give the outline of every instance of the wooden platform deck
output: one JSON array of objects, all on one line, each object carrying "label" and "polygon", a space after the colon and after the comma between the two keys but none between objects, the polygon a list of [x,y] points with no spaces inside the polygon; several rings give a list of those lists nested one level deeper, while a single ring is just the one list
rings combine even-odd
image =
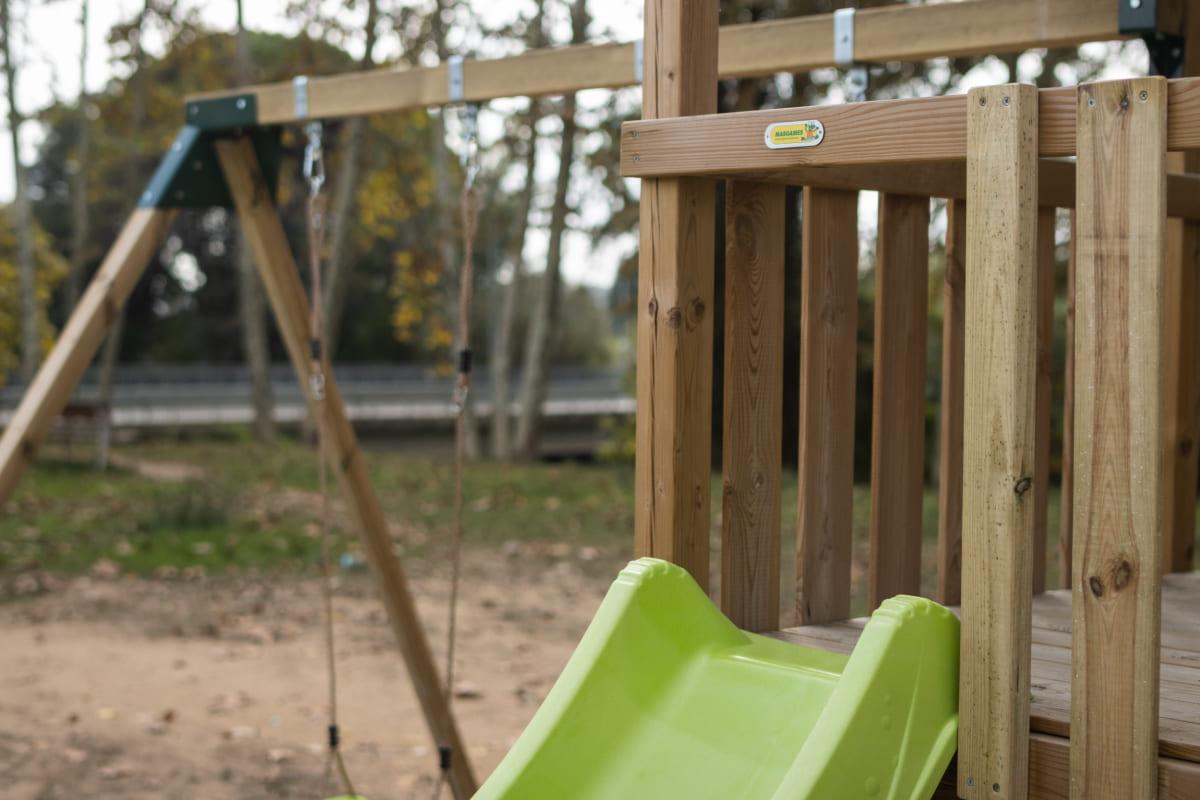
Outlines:
[{"label": "wooden platform deck", "polygon": [[[1160,798],[1200,798],[1200,572],[1166,576],[1163,581],[1160,704]],[[1036,596],[1033,608],[1031,729],[1034,734],[1031,744],[1031,798],[1068,798],[1068,767],[1071,688],[1071,598],[1069,590],[1055,590]],[[837,623],[796,627],[772,635],[797,644],[840,652],[850,652],[856,643],[867,618]],[[944,785],[953,787],[953,767]],[[937,796],[953,797],[953,792]]]}]

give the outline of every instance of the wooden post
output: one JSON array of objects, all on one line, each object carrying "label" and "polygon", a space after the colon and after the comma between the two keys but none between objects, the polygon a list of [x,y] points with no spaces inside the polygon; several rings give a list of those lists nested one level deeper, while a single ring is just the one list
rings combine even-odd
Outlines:
[{"label": "wooden post", "polygon": [[896,594],[920,594],[922,529],[928,280],[928,245],[929,199],[881,193],[875,281],[875,315],[873,381],[869,608]]},{"label": "wooden post", "polygon": [[939,438],[939,509],[937,563],[938,573],[937,600],[945,605],[958,605],[961,594],[962,475],[965,309],[966,204],[962,199],[951,199],[947,205],[947,231],[946,236],[943,299],[942,375]]},{"label": "wooden post", "polygon": [[1034,510],[1033,515],[1032,590],[1034,594],[1041,594],[1046,587],[1048,508],[1051,425],[1054,289],[1056,264],[1055,248],[1056,208],[1044,206],[1038,209],[1037,224],[1037,371],[1035,413],[1035,443],[1033,492]]},{"label": "wooden post", "polygon": [[1073,209],[1070,213],[1070,238],[1068,254],[1064,336],[1065,348],[1063,409],[1063,428],[1061,462],[1059,569],[1059,588],[1068,589],[1072,586],[1073,497],[1074,473],[1074,430],[1075,408],[1074,403],[1075,369],[1074,365],[1075,329],[1076,215]]},{"label": "wooden post", "polygon": [[785,186],[730,180],[726,190],[725,331],[723,484],[720,607],[738,627],[754,631],[780,629],[780,492],[782,439]]},{"label": "wooden post", "polygon": [[857,192],[806,187],[803,194],[800,387],[796,591],[797,624],[815,624],[845,619],[850,615],[853,518],[853,480],[858,283]]},{"label": "wooden post", "polygon": [[1089,388],[1076,394],[1075,511],[1072,660],[1071,797],[1091,800],[1155,798],[1158,738],[1163,469],[1162,463],[1165,254],[1165,165],[1168,85],[1163,77],[1082,85],[1078,94],[1077,150],[1076,386]]},{"label": "wooden post", "polygon": [[[713,279],[715,194],[713,181],[700,178],[643,179],[641,188],[636,411],[635,548],[637,555],[664,558],[685,567],[705,591],[709,583]],[[643,117],[647,119],[716,112],[717,1],[652,0],[645,6]]]},{"label": "wooden post", "polygon": [[[325,381],[324,421],[331,440],[330,456],[332,469],[338,476],[348,504],[356,518],[367,558],[374,572],[392,628],[436,744],[451,748],[450,783],[456,798],[466,800],[478,789],[468,756],[452,716],[402,568],[395,555],[386,520],[370,482],[367,467],[345,411],[330,364],[324,364]],[[251,248],[281,335],[310,408],[314,407],[310,391],[309,310],[305,291],[256,156],[249,138],[217,139],[215,147],[241,222],[243,234]]]},{"label": "wooden post", "polygon": [[72,313],[49,356],[41,366],[0,438],[0,507],[9,498],[26,466],[70,397],[112,323],[117,317],[147,265],[158,250],[177,213],[173,210],[138,208],[132,214]]},{"label": "wooden post", "polygon": [[1032,597],[1033,482],[1034,478],[1038,260],[1036,250],[1038,97],[1034,86],[1012,84],[970,90],[968,102],[967,273],[964,422],[963,566],[958,791],[963,798],[1026,798],[1028,775]]}]

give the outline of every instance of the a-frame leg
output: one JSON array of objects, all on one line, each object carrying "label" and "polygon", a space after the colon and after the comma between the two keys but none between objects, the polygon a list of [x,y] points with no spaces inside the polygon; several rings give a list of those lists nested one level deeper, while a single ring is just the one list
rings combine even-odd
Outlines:
[{"label": "a-frame leg", "polygon": [[[349,505],[357,519],[367,557],[379,585],[390,621],[436,744],[449,748],[452,753],[450,779],[455,797],[464,800],[474,794],[477,785],[418,617],[401,565],[394,554],[385,519],[351,425],[346,416],[333,373],[325,365],[325,425],[331,440],[331,457]],[[250,140],[245,137],[217,140],[216,150],[242,226],[243,234],[251,247],[280,332],[311,409],[308,303],[295,263]]]},{"label": "a-frame leg", "polygon": [[176,214],[172,209],[138,208],[130,217],[68,321],[49,356],[40,368],[0,439],[0,507],[7,501],[25,468],[56,418],[69,399],[111,325],[115,320],[153,255],[157,252]]}]

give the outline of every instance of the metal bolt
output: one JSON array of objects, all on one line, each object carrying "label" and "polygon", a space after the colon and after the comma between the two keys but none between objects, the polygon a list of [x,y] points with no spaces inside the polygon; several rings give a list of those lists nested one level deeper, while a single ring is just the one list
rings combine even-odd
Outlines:
[{"label": "metal bolt", "polygon": [[1130,0],[1129,7],[1136,10],[1140,8],[1142,4],[1142,0]]},{"label": "metal bolt", "polygon": [[1010,105],[1010,97],[1008,96],[1003,96],[1002,99],[1002,103],[1005,107]]},{"label": "metal bolt", "polygon": [[640,155],[638,154],[634,154],[631,159],[635,162],[639,162],[640,160]]},{"label": "metal bolt", "polygon": [[1096,102],[1094,98],[1089,98],[1087,104],[1089,108],[1094,108],[1096,104]]},{"label": "metal bolt", "polygon": [[239,98],[236,102],[236,108],[243,111],[246,107],[246,98]]},{"label": "metal bolt", "polygon": [[1139,100],[1144,102],[1148,100],[1148,90],[1141,90],[1139,93]]},{"label": "metal bolt", "polygon": [[968,777],[966,780],[966,785],[969,787],[973,787],[975,782],[973,777]]}]

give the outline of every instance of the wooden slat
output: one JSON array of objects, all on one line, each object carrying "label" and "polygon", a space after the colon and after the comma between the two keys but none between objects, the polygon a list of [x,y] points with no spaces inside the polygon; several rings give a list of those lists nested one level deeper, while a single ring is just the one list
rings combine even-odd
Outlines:
[{"label": "wooden slat", "polygon": [[1037,216],[1037,372],[1035,410],[1035,440],[1033,497],[1034,501],[1032,586],[1034,594],[1040,594],[1046,587],[1049,483],[1050,479],[1052,376],[1054,291],[1056,263],[1055,250],[1056,208],[1041,206]]},{"label": "wooden slat", "polygon": [[144,270],[161,245],[176,215],[176,211],[139,208],[133,212],[73,312],[49,355],[38,371],[0,438],[0,508],[8,500],[26,466],[74,391],[110,326],[117,317]]},{"label": "wooden slat", "polygon": [[[1118,31],[1114,7],[1089,0],[975,0],[953,4],[920,6],[907,5],[861,10],[855,17],[855,54],[858,60],[879,62],[1015,52],[1027,49],[1125,38]],[[586,45],[534,51],[505,58],[464,61],[464,99],[479,102],[503,97],[569,93],[592,88],[613,88],[637,84],[634,43]],[[776,21],[722,27],[718,71],[721,78],[764,76],[782,72],[803,72],[833,65],[833,14],[821,14]],[[309,115],[316,118],[398,111],[450,102],[446,66],[390,69],[312,78],[309,82]],[[278,83],[192,95],[189,100],[252,93],[256,98],[260,124],[297,121],[291,82]]]},{"label": "wooden slat", "polygon": [[804,188],[803,203],[799,430],[796,612],[799,623],[839,620],[849,616],[853,521],[853,472],[857,335],[858,271],[857,192]]},{"label": "wooden slat", "polygon": [[1161,456],[1165,225],[1166,83],[1161,77],[1084,85],[1079,88],[1079,164],[1077,172],[1076,387],[1089,387],[1076,393],[1074,516],[1073,649],[1074,666],[1071,758],[1072,798],[1154,798],[1158,726],[1158,677],[1163,469]]},{"label": "wooden slat", "polygon": [[1059,588],[1068,589],[1072,586],[1074,450],[1074,421],[1075,417],[1074,396],[1075,379],[1074,358],[1075,334],[1075,211],[1070,211],[1070,236],[1067,269],[1064,339],[1065,345],[1062,450],[1061,454],[1059,552]]},{"label": "wooden slat", "polygon": [[961,597],[962,475],[965,309],[966,203],[962,200],[951,200],[947,206],[947,224],[943,289],[943,311],[941,405],[939,419],[939,510],[937,556],[937,600],[946,605],[958,604]]},{"label": "wooden slat", "polygon": [[[418,617],[404,571],[395,555],[386,520],[369,479],[367,467],[348,418],[329,363],[324,363],[325,399],[319,406],[325,415],[324,424],[330,438],[330,462],[358,524],[366,556],[375,577],[394,633],[435,742],[452,750],[450,783],[455,797],[464,800],[476,792],[477,784]],[[310,391],[309,312],[306,296],[284,232],[249,138],[217,139],[216,150],[241,222],[243,235],[251,248],[282,338],[311,412],[316,407]]]},{"label": "wooden slat", "polygon": [[1027,790],[1030,639],[1032,591],[1033,482],[1037,343],[1036,289],[1037,285],[1036,212],[1038,107],[1035,90],[1031,86],[1009,85],[971,90],[969,109],[971,152],[968,160],[967,283],[963,527],[963,574],[958,792],[965,798],[1024,798]]},{"label": "wooden slat", "polygon": [[920,594],[921,564],[928,280],[928,245],[929,199],[882,194],[879,203],[879,226],[875,280],[875,312],[873,382],[869,600],[871,609],[895,594]]},{"label": "wooden slat", "polygon": [[[967,157],[967,100],[963,94],[828,106],[773,109],[705,116],[694,120],[654,119],[627,122],[622,125],[621,174],[627,177],[657,177],[691,175],[738,177],[749,174],[784,172],[795,168],[956,161]],[[1039,90],[1039,154],[1044,157],[1065,157],[1075,155],[1075,88],[1064,87]],[[1200,150],[1200,78],[1187,78],[1170,81],[1168,145],[1171,150]],[[763,142],[767,124],[810,119],[821,120],[825,131],[822,143],[806,148],[768,149]]]},{"label": "wooden slat", "polygon": [[784,262],[785,188],[778,185],[730,182],[726,190],[725,331],[723,484],[720,606],[729,619],[743,629],[754,631],[778,629],[780,618],[780,516],[783,374]]},{"label": "wooden slat", "polygon": [[[641,192],[638,288],[637,402],[635,488],[635,551],[639,556],[658,556],[684,566],[704,589],[709,585],[709,560],[713,288],[715,191],[711,182],[700,179],[643,180]],[[645,83],[642,114],[648,118],[706,113],[715,110],[717,3],[713,1],[654,0],[646,5]]]}]

